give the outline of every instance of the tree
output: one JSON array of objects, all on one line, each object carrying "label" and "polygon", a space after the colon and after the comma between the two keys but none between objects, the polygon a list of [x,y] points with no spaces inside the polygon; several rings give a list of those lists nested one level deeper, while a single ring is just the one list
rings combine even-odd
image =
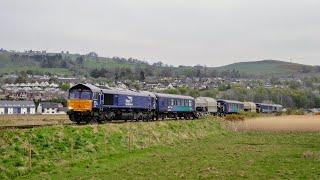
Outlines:
[{"label": "tree", "polygon": [[70,84],[66,83],[62,83],[60,86],[60,89],[64,91],[66,91],[70,88]]},{"label": "tree", "polygon": [[185,87],[179,87],[178,90],[180,94],[185,95],[187,92],[187,88]]},{"label": "tree", "polygon": [[76,58],[76,64],[81,67],[83,67],[84,61],[85,60],[83,56],[80,56]]},{"label": "tree", "polygon": [[140,74],[139,80],[142,82],[145,80],[145,74],[143,70],[142,71],[141,69]]},{"label": "tree", "polygon": [[15,83],[26,83],[27,79],[27,75],[26,72],[22,71],[21,71],[18,76],[16,80],[15,79]]},{"label": "tree", "polygon": [[195,98],[200,96],[200,94],[198,90],[193,89],[193,91],[192,89],[189,93],[189,95]]}]

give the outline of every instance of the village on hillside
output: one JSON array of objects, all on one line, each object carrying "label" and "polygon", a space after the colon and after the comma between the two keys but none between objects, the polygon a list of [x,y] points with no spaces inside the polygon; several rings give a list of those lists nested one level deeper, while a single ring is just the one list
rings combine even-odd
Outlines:
[{"label": "village on hillside", "polygon": [[[137,80],[111,81],[108,83],[101,83],[92,78],[70,76],[46,75],[40,75],[24,74],[23,78],[21,73],[1,74],[0,89],[0,114],[65,114],[67,110],[66,100],[68,97],[68,88],[78,83],[91,83],[100,86],[104,86],[109,88],[122,89],[134,89],[140,91],[165,92],[175,94],[188,94],[196,97],[200,95],[211,96],[214,98],[222,98],[226,97],[237,98],[232,95],[233,90],[239,87],[249,92],[258,88],[271,89],[283,89],[298,88],[304,86],[309,82],[304,82],[303,79],[295,78],[280,78],[276,80],[270,79],[251,79],[241,78],[211,77],[200,78],[196,77],[176,78],[169,77],[165,78],[147,77],[143,81]],[[319,87],[320,83],[312,83],[308,86],[315,87]],[[312,91],[316,97],[320,92]],[[313,111],[318,111],[311,107],[307,107]]]}]

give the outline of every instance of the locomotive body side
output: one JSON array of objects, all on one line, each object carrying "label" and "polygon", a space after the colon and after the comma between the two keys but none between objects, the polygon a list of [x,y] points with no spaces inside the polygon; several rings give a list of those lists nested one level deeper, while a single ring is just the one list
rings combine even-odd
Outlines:
[{"label": "locomotive body side", "polygon": [[102,108],[106,118],[109,119],[121,119],[125,120],[134,119],[146,119],[148,120],[154,117],[156,97],[152,93],[142,92],[137,92],[126,90],[113,90],[105,89],[102,90],[104,98]]}]

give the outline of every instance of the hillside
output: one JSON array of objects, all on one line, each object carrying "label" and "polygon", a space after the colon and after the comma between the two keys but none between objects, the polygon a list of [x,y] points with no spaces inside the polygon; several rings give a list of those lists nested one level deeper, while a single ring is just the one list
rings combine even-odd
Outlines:
[{"label": "hillside", "polygon": [[235,63],[228,65],[215,68],[220,71],[225,71],[229,70],[230,71],[235,70],[240,72],[241,73],[251,74],[256,75],[283,75],[297,73],[309,73],[317,71],[316,67],[312,66],[294,63],[282,61],[274,60],[263,60],[261,61],[243,62]]},{"label": "hillside", "polygon": [[11,73],[23,71],[27,71],[32,72],[36,74],[48,73],[60,75],[85,75],[96,69],[100,69],[105,68],[105,69],[124,68],[131,68],[135,66],[138,66],[142,68],[149,65],[145,62],[130,58],[128,59],[116,57],[109,58],[103,57],[99,57],[94,54],[90,54],[85,55],[64,53],[49,53],[36,51],[20,52],[11,52],[4,50],[0,51],[0,74],[7,73]]},{"label": "hillside", "polygon": [[102,77],[103,78],[119,80],[122,79],[132,79],[130,80],[144,79],[144,77],[216,77],[218,76],[235,78],[244,77],[263,77],[267,75],[278,76],[305,75],[309,75],[313,73],[320,73],[320,66],[312,66],[273,60],[268,60],[249,62],[241,62],[219,67],[187,66],[182,66],[176,67],[165,65],[161,62],[150,64],[147,62],[132,58],[108,57],[100,57],[94,52],[85,55],[75,54],[69,54],[68,52],[54,53],[49,53],[37,51],[15,52],[0,49],[0,75],[6,73],[18,73],[22,71],[35,74],[48,74],[80,76],[79,75],[96,78]]}]

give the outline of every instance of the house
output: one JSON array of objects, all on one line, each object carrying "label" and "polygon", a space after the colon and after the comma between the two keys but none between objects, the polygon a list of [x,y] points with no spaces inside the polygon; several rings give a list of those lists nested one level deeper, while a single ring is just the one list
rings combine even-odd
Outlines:
[{"label": "house", "polygon": [[43,114],[65,114],[65,112],[63,110],[63,105],[61,103],[47,102],[41,102],[38,107],[37,112]]},{"label": "house", "polygon": [[0,101],[0,114],[35,114],[35,105],[33,101]]}]

